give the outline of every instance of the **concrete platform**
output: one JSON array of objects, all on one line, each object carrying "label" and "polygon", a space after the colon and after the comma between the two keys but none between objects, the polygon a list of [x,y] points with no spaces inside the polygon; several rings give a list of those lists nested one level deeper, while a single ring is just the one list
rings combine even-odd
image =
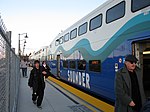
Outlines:
[{"label": "concrete platform", "polygon": [[[71,108],[77,105],[76,103],[75,103],[67,97],[60,92],[55,88],[48,83],[46,83],[46,86],[44,98],[42,105],[43,109],[41,110],[36,107],[37,106],[33,104],[31,99],[32,91],[28,86],[28,78],[24,78],[22,77],[20,81],[20,88],[18,101],[17,112],[75,112],[74,109]],[[30,68],[28,71],[28,76],[30,72]]]}]

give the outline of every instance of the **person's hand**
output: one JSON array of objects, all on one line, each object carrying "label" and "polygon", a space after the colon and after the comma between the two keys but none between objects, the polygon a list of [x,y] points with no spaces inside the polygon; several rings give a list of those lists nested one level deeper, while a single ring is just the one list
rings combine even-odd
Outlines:
[{"label": "person's hand", "polygon": [[129,104],[129,106],[134,107],[135,105],[135,104],[132,100]]},{"label": "person's hand", "polygon": [[42,74],[46,75],[47,74],[44,70],[42,73]]}]

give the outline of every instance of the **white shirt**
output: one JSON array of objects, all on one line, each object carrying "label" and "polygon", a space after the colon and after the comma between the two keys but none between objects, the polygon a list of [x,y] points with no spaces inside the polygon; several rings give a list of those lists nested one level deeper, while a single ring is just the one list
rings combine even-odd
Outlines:
[{"label": "white shirt", "polygon": [[21,68],[27,68],[27,61],[23,62],[25,61],[21,61]]}]

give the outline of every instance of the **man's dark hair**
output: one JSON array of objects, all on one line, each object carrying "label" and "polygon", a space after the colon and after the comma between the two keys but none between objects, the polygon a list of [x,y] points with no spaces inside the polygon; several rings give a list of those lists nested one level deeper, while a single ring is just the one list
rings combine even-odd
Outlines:
[{"label": "man's dark hair", "polygon": [[40,64],[39,60],[35,60],[34,63],[35,65],[36,63]]}]

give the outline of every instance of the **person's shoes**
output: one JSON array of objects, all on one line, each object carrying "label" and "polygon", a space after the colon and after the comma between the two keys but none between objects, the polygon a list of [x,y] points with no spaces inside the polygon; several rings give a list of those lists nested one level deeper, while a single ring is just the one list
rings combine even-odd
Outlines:
[{"label": "person's shoes", "polygon": [[42,109],[42,106],[36,106],[40,109]]},{"label": "person's shoes", "polygon": [[33,102],[36,106],[36,101],[34,101]]}]

